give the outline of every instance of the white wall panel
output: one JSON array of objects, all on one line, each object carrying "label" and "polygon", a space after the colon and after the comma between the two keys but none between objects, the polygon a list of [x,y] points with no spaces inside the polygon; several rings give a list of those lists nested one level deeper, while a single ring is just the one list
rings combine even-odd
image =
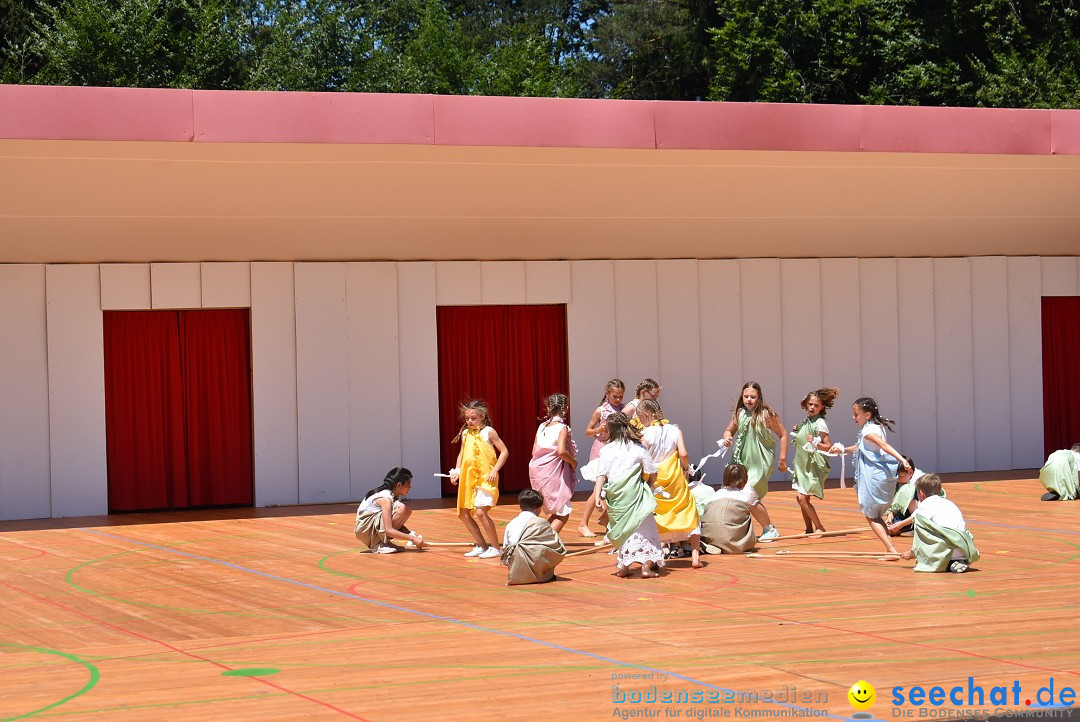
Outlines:
[{"label": "white wall panel", "polygon": [[1041,296],[1074,296],[1078,294],[1078,280],[1077,265],[1078,259],[1074,257],[1042,257],[1041,262],[1041,274],[1042,278],[1041,291]]},{"label": "white wall panel", "polygon": [[968,258],[934,259],[935,333],[935,372],[937,396],[936,410],[938,422],[938,471],[945,472],[975,469],[975,447],[973,354],[971,288],[971,264]]},{"label": "white wall panel", "polygon": [[[839,387],[841,394],[828,421],[832,438],[848,445],[855,443],[858,430],[851,418],[850,406],[863,392],[862,371],[860,362],[861,330],[859,266],[858,259],[821,259],[822,355],[824,385]],[[834,471],[839,462],[833,461]]]},{"label": "white wall panel", "polygon": [[102,314],[100,308],[99,270],[97,265],[49,265],[46,271],[51,489],[51,512],[54,517],[97,515],[107,512],[107,478]]},{"label": "white wall panel", "polygon": [[201,271],[199,263],[151,263],[151,286],[152,308],[157,309],[183,309],[200,308],[202,304]]},{"label": "white wall panel", "polygon": [[1013,468],[1040,468],[1044,462],[1043,435],[1041,316],[1041,262],[1039,258],[1011,257],[1006,260],[1009,352],[1009,378],[1011,461]]},{"label": "white wall panel", "polygon": [[1011,443],[1007,441],[1011,434],[1010,413],[1007,266],[1005,257],[971,258],[971,281],[975,447],[975,470],[1011,469]]},{"label": "white wall panel", "polygon": [[[780,261],[780,287],[782,323],[782,351],[784,399],[774,399],[770,402],[781,414],[787,431],[806,417],[800,403],[806,394],[822,386],[821,274],[819,259],[790,259]],[[788,462],[795,455],[792,449]]]},{"label": "white wall panel", "polygon": [[0,368],[0,505],[0,520],[50,517],[50,470],[48,349],[47,345],[45,267],[41,265],[0,265]]},{"label": "white wall panel", "polygon": [[[698,262],[699,312],[700,316],[699,329],[700,334],[703,455],[717,450],[716,440],[720,439],[731,418],[743,380],[741,326],[741,300],[739,262],[734,260],[708,260]],[[713,475],[707,480],[711,483],[719,483],[721,466],[716,462],[705,470]]]},{"label": "white wall panel", "polygon": [[525,303],[532,304],[563,304],[571,302],[571,267],[569,261],[536,261],[525,263],[525,278],[526,298]]},{"label": "white wall panel", "polygon": [[521,261],[494,261],[480,263],[481,273],[481,303],[488,305],[520,305],[526,303],[526,286],[525,263]]},{"label": "white wall panel", "polygon": [[[782,410],[785,393],[782,368],[782,332],[779,259],[745,259],[740,261],[742,364],[745,378],[742,382],[757,381],[762,388],[762,395],[767,403],[775,409]],[[772,480],[785,478],[774,470]],[[740,382],[733,391],[737,396]]]},{"label": "white wall panel", "polygon": [[251,306],[250,274],[250,264],[245,262],[233,263],[201,263],[201,280],[202,308],[246,308]]},{"label": "white wall panel", "polygon": [[[613,261],[570,261],[571,299],[567,306],[568,355],[572,428],[579,448],[579,460],[587,461],[593,441],[584,433],[593,412],[601,401],[606,383],[617,375],[614,274]],[[637,382],[623,379],[629,385]]]},{"label": "white wall panel", "polygon": [[294,266],[296,304],[299,494],[301,503],[341,502],[350,499],[348,363],[347,358],[346,277],[344,263],[299,263]]},{"label": "white wall panel", "polygon": [[151,295],[151,281],[150,264],[100,264],[101,310],[147,310],[152,308]]},{"label": "white wall panel", "polygon": [[438,361],[436,315],[436,264],[428,262],[397,263],[398,312],[401,416],[401,462],[415,474],[411,495],[416,498],[438,498],[441,494],[441,486],[432,473],[440,469],[440,433],[437,409],[438,389]]},{"label": "white wall panel", "polygon": [[[397,269],[395,263],[349,263],[346,270],[346,289],[348,320],[348,355],[351,499],[360,499],[366,491],[380,483],[386,472],[397,466],[403,466],[400,440],[402,435],[401,410]],[[412,470],[419,476],[420,470]]]},{"label": "white wall panel", "polygon": [[[900,405],[897,276],[896,259],[860,259],[859,266],[860,315],[862,324],[860,348],[862,395],[874,397],[883,415],[895,419],[899,417]],[[889,443],[904,454],[905,449],[903,431],[910,422],[900,418],[894,432],[889,435]]]},{"label": "white wall panel", "polygon": [[920,469],[929,472],[938,470],[935,359],[934,308],[934,275],[933,260],[928,258],[897,259],[899,358],[899,380],[901,397],[898,414],[904,430],[901,452],[912,457]]},{"label": "white wall panel", "polygon": [[255,502],[256,506],[299,504],[297,430],[296,347],[296,325],[293,263],[259,263],[251,263],[251,321]]},{"label": "white wall panel", "polygon": [[435,303],[439,305],[482,305],[482,276],[480,263],[476,261],[463,261],[461,262],[435,262],[434,267],[434,285],[436,290]]},{"label": "white wall panel", "polygon": [[664,379],[660,378],[656,272],[656,261],[614,261],[616,346],[617,350],[617,373],[627,385],[626,401],[631,400],[638,382],[645,378],[652,378],[664,384]]},{"label": "white wall panel", "polygon": [[[702,448],[701,369],[699,311],[697,262],[692,260],[657,261],[659,356],[659,371],[663,386],[661,401],[666,416],[681,427],[693,462],[700,458]],[[714,450],[711,438],[709,452]]]}]

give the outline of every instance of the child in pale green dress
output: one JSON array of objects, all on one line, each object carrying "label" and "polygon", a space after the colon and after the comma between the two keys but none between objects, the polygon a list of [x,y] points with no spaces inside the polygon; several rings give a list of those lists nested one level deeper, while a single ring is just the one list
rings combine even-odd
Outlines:
[{"label": "child in pale green dress", "polygon": [[[765,540],[777,537],[779,533],[771,521],[768,512],[761,501],[768,492],[768,483],[775,463],[777,471],[782,473],[787,471],[786,459],[788,450],[788,438],[778,413],[766,404],[759,383],[751,381],[743,385],[738,403],[733,413],[732,419],[723,434],[723,443],[728,447],[734,446],[731,463],[740,463],[748,469],[749,479],[744,490],[750,498],[751,515],[761,524],[763,530],[759,538]],[[777,455],[777,438],[781,444]]]},{"label": "child in pale green dress", "polygon": [[828,427],[824,417],[840,392],[838,388],[826,387],[808,393],[802,400],[800,405],[807,413],[807,417],[793,428],[792,434],[796,450],[791,469],[793,477],[792,487],[796,493],[805,528],[805,533],[821,532],[825,530],[811,501],[811,495],[823,500],[824,483],[830,470],[828,458],[824,455],[832,446]]}]

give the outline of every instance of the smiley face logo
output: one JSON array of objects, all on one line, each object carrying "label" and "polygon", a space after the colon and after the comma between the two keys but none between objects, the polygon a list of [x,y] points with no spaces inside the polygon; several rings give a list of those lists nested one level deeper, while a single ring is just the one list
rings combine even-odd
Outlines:
[{"label": "smiley face logo", "polygon": [[874,687],[864,680],[858,680],[848,691],[848,700],[852,707],[858,710],[866,710],[873,706],[876,700],[876,691]]}]

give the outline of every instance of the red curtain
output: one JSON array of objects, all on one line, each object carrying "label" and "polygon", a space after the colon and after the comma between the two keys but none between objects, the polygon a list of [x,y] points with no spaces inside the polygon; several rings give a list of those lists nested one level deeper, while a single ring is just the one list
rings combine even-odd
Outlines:
[{"label": "red curtain", "polygon": [[1044,449],[1046,455],[1080,442],[1080,356],[1080,297],[1043,297],[1042,304],[1043,408],[1044,412]]},{"label": "red curtain", "polygon": [[105,359],[106,422],[109,511],[133,511],[252,503],[253,489],[249,352],[249,316],[247,310],[121,311],[103,313]]},{"label": "red curtain", "polygon": [[130,511],[188,506],[179,333],[175,311],[150,311],[146,312],[104,312],[103,317],[109,510]]},{"label": "red curtain", "polygon": [[[529,487],[527,468],[538,421],[543,412],[542,399],[549,393],[568,393],[568,362],[565,305],[544,305],[540,306],[504,306],[438,307],[437,314],[439,357],[439,412],[441,435],[441,455],[444,471],[454,465],[460,446],[451,442],[461,425],[458,409],[463,400],[482,398],[490,405],[493,426],[507,445],[510,456],[501,474],[500,488],[505,491],[517,491]],[[443,493],[449,495],[455,494],[457,489],[444,480]]]},{"label": "red curtain", "polygon": [[249,319],[247,310],[199,310],[179,312],[179,319],[185,376],[186,428],[188,467],[188,485],[191,506],[248,505],[252,503],[253,480],[249,351]]}]

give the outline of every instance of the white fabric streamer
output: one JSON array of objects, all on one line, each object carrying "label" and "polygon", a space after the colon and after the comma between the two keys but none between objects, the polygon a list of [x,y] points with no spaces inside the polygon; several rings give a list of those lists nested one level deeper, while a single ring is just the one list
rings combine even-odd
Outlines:
[{"label": "white fabric streamer", "polygon": [[689,466],[689,475],[694,475],[710,458],[724,458],[730,450],[732,448],[725,445],[723,440],[718,440],[717,443],[719,447],[718,451],[708,455],[699,460],[698,464]]}]

